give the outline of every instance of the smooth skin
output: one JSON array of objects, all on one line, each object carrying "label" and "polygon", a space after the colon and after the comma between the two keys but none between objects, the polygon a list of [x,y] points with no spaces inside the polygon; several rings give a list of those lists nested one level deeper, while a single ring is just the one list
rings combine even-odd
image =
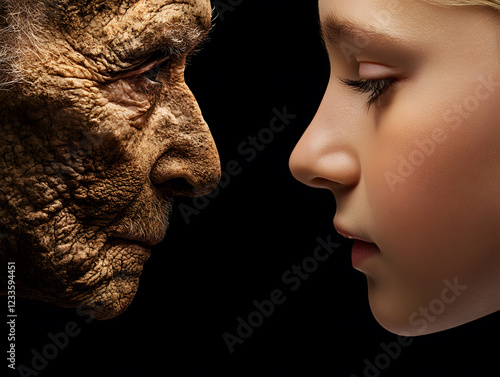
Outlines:
[{"label": "smooth skin", "polygon": [[[367,276],[370,306],[378,322],[391,332],[406,335],[420,335],[448,329],[500,310],[500,112],[500,14],[486,7],[443,7],[416,0],[319,0],[319,8],[324,40],[331,64],[331,78],[318,112],[297,145],[290,159],[290,168],[295,178],[310,186],[330,190],[335,195],[337,206],[334,224],[339,232],[377,245],[381,252],[365,260],[358,268]],[[367,109],[370,94],[357,91],[341,82],[339,78],[355,80],[364,79],[394,79],[393,84]],[[332,26],[332,17],[342,23],[349,20],[355,28],[372,29],[372,33],[363,32],[361,37],[352,38]],[[374,32],[392,36],[381,41]]]}]

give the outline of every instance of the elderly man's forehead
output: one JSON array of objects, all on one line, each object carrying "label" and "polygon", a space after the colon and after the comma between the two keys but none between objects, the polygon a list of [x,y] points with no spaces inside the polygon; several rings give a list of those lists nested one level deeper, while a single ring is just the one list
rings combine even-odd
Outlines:
[{"label": "elderly man's forehead", "polygon": [[210,12],[210,0],[45,0],[44,2],[49,8],[58,10],[71,19],[75,20],[77,18],[84,22],[100,16],[111,17],[116,18],[124,15],[129,12],[139,11],[151,14],[159,13],[165,8],[169,8],[182,7],[187,15],[205,18]]},{"label": "elderly man's forehead", "polygon": [[211,21],[211,9],[210,0],[75,0],[51,0],[47,6],[57,13],[52,19],[53,27],[65,34],[65,40],[70,41],[73,49],[87,57],[99,61],[103,57],[107,60],[106,64],[121,66],[140,58],[149,52],[167,47],[173,43],[184,44],[186,50],[197,44],[210,29]]}]

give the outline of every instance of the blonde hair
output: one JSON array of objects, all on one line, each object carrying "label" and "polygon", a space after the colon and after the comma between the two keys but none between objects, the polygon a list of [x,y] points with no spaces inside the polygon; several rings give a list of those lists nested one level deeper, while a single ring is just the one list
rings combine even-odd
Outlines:
[{"label": "blonde hair", "polygon": [[500,11],[500,0],[423,0],[432,4],[446,6],[467,6],[476,5],[492,7],[498,11]]}]

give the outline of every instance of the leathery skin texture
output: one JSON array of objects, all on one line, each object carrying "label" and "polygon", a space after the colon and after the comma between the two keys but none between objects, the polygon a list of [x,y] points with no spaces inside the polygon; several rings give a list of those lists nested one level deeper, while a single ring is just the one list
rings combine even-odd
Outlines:
[{"label": "leathery skin texture", "polygon": [[[193,96],[184,81],[184,71],[187,57],[199,44],[211,27],[211,9],[209,0],[46,0],[42,1],[20,0],[25,7],[14,16],[2,8],[3,29],[23,17],[30,30],[12,39],[11,50],[20,52],[9,63],[21,78],[0,91],[0,262],[3,267],[10,261],[16,261],[16,292],[18,296],[45,301],[64,307],[77,307],[102,320],[116,317],[129,306],[138,288],[139,278],[152,247],[165,237],[174,195],[198,196],[210,193],[218,183],[220,175],[219,157],[209,129]],[[5,294],[7,269],[3,268],[0,274],[0,290]]]}]

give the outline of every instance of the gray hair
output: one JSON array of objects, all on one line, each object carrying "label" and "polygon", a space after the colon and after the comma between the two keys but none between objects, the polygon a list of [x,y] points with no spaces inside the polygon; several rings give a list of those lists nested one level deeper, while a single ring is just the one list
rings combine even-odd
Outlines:
[{"label": "gray hair", "polygon": [[16,83],[24,81],[24,76],[22,66],[26,51],[36,52],[38,50],[37,46],[41,45],[42,28],[40,26],[40,21],[42,17],[42,12],[40,8],[34,4],[37,2],[27,0],[0,0],[0,91],[7,89]]},{"label": "gray hair", "polygon": [[[46,24],[47,18],[53,11],[45,1],[25,0],[0,0],[0,94],[11,89],[15,84],[28,82],[26,68],[30,64],[25,64],[27,60],[34,57],[44,63],[52,58],[57,58],[54,53],[45,47],[44,41],[50,40],[45,29],[42,25]],[[186,44],[186,40],[197,41],[202,40],[203,31],[197,27],[189,25],[164,24],[164,26],[169,32],[169,42],[164,51],[170,55],[181,55],[192,45]]]}]

